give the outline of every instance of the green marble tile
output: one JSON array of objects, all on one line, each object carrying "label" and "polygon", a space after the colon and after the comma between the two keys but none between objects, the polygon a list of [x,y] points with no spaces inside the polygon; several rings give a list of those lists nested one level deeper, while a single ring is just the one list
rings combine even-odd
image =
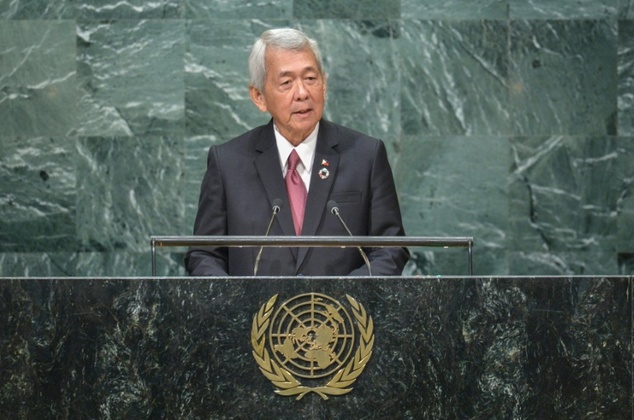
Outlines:
[{"label": "green marble tile", "polygon": [[182,235],[184,231],[183,221],[184,215],[183,192],[184,155],[182,141],[174,138],[156,137],[139,138],[92,138],[82,139],[79,144],[80,161],[78,169],[78,207],[77,212],[78,234],[84,250],[106,252],[117,251],[144,252],[149,250],[150,235]]},{"label": "green marble tile", "polygon": [[619,8],[619,18],[622,19],[634,19],[634,0],[618,0]]},{"label": "green marble tile", "polygon": [[75,168],[77,156],[75,141],[67,138],[15,138],[1,137],[0,142],[0,252],[47,252],[77,250],[75,217],[76,211],[76,172]]},{"label": "green marble tile", "polygon": [[14,19],[18,20],[39,19],[71,19],[75,17],[75,7],[72,0],[0,0],[0,19]]},{"label": "green marble tile", "polygon": [[[426,248],[410,247],[411,259],[406,266],[403,273],[405,275],[421,275],[434,277],[453,276],[469,276],[468,253],[467,249],[461,248],[441,249],[429,247]],[[472,262],[473,275],[504,275],[508,273],[508,266],[506,253],[502,251],[489,248],[478,247],[477,240],[473,249]]]},{"label": "green marble tile", "polygon": [[[76,265],[76,276],[87,277],[109,276],[114,277],[122,276],[126,277],[141,276],[151,276],[152,272],[151,254],[149,246],[145,252],[132,252],[128,251],[114,252],[87,252],[79,253],[74,256],[74,260]],[[156,276],[186,276],[183,262],[184,252],[178,253],[175,248],[158,248],[156,254]]]},{"label": "green marble tile", "polygon": [[198,202],[201,189],[201,185],[206,169],[209,147],[215,144],[225,143],[214,136],[194,136],[196,137],[187,138],[185,144],[185,159],[184,163],[185,169],[183,198],[184,196],[185,209],[184,226],[181,235],[189,235],[193,234],[193,228],[198,207]]},{"label": "green marble tile", "polygon": [[128,21],[114,22],[79,22],[78,27],[78,61],[79,77],[83,92],[81,100],[81,123],[77,130],[78,134],[84,136],[116,136],[184,134],[184,95],[183,58],[185,50],[183,22],[150,20]]},{"label": "green marble tile", "polygon": [[182,0],[128,0],[124,1],[114,0],[74,0],[78,19],[171,19],[183,17],[183,9]]},{"label": "green marble tile", "polygon": [[513,138],[513,169],[509,189],[511,201],[510,217],[509,250],[527,252],[552,253],[556,255],[567,252],[597,253],[610,251],[615,260],[614,243],[617,233],[617,200],[627,192],[623,173],[619,172],[617,140],[612,137],[585,137],[556,136],[547,138]]},{"label": "green marble tile", "polygon": [[389,146],[400,138],[400,88],[399,65],[400,57],[396,41],[400,32],[399,24],[391,21],[373,21],[321,20],[316,22],[308,21],[300,22],[299,28],[318,41],[327,74],[327,102],[324,115],[327,119],[384,140]]},{"label": "green marble tile", "polygon": [[196,20],[201,19],[288,19],[292,17],[293,0],[271,0],[264,2],[254,2],[250,0],[186,0],[186,14],[187,18]]},{"label": "green marble tile", "polygon": [[613,181],[618,194],[616,211],[617,213],[617,251],[625,253],[634,253],[634,212],[634,137],[619,137],[617,140],[617,148],[618,152],[617,163],[617,171],[618,177]]},{"label": "green marble tile", "polygon": [[508,19],[509,0],[402,0],[402,19],[442,19],[465,20],[500,19]]},{"label": "green marble tile", "polygon": [[510,7],[510,19],[578,19],[582,18],[601,19],[614,18],[617,14],[618,9],[617,4],[619,0],[559,0],[555,1],[547,0],[508,0]]},{"label": "green marble tile", "polygon": [[293,0],[293,17],[300,19],[372,19],[401,18],[401,0]]},{"label": "green marble tile", "polygon": [[[275,27],[259,21],[219,20],[208,21],[197,20],[187,23],[187,51],[185,59],[186,107],[186,127],[188,135],[214,135],[224,142],[256,126],[266,123],[271,118],[266,114],[261,113],[251,101],[248,88],[249,80],[247,62],[251,46],[264,30]],[[277,22],[277,26],[285,26],[287,22]]]},{"label": "green marble tile", "polygon": [[[395,170],[395,176],[399,191],[404,223],[407,234],[413,236],[473,236],[475,243],[475,248],[481,257],[477,273],[503,272],[505,260],[506,236],[509,205],[506,190],[509,161],[509,147],[506,139],[497,137],[454,137],[450,136],[434,137],[406,136],[403,141],[401,156]],[[484,258],[485,250],[496,252],[497,263],[490,256]]]},{"label": "green marble tile", "polygon": [[511,74],[510,81],[511,103],[511,118],[514,135],[548,135],[553,134],[586,135],[616,134],[616,103],[617,47],[616,26],[614,22],[598,21],[572,20],[568,21],[513,21],[511,28]]},{"label": "green marble tile", "polygon": [[75,24],[70,21],[0,21],[0,124],[3,136],[66,136],[76,124],[77,102],[78,98],[75,59]]},{"label": "green marble tile", "polygon": [[478,135],[506,135],[509,131],[508,94],[507,84],[508,62],[507,46],[508,42],[508,24],[498,21],[479,22],[459,21],[404,21],[399,47],[402,58],[401,83],[401,116],[403,132],[407,134],[432,135],[459,134]]},{"label": "green marble tile", "polygon": [[[474,235],[474,268],[476,274],[632,274],[634,257],[634,203],[632,191],[634,149],[633,0],[531,0],[399,0],[276,0],[258,3],[241,0],[129,0],[0,0],[0,275],[51,276],[150,275],[149,235],[154,234],[191,234],[209,146],[226,141],[270,119],[250,102],[246,59],[251,45],[264,29],[289,25],[301,28],[320,42],[328,74],[326,118],[386,140],[409,235]],[[467,267],[463,251],[416,249],[408,272],[429,275],[463,275]],[[158,275],[182,275],[182,249],[159,250]],[[512,153],[504,137],[513,134]]]},{"label": "green marble tile", "polygon": [[76,275],[76,269],[75,271],[77,253],[52,252],[38,252],[0,253],[0,276],[5,277],[72,277]]},{"label": "green marble tile", "polygon": [[579,275],[590,275],[596,273],[600,273],[606,275],[618,275],[618,265],[617,256],[612,250],[593,250],[589,251],[537,251],[509,252],[510,270],[511,275],[541,275],[545,276],[552,275],[562,276]]},{"label": "green marble tile", "polygon": [[634,253],[623,253],[618,255],[619,273],[621,275],[634,275]]},{"label": "green marble tile", "polygon": [[619,34],[618,49],[618,85],[617,89],[618,93],[618,134],[621,136],[634,136],[634,20],[623,20],[618,23]]}]

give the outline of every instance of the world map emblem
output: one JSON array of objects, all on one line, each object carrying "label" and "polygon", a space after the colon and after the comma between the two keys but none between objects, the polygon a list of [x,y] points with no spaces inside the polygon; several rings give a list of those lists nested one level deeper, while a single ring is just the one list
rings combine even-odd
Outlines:
[{"label": "world map emblem", "polygon": [[261,306],[253,321],[251,335],[253,354],[261,372],[269,379],[276,388],[275,393],[285,396],[295,396],[298,400],[309,393],[314,392],[326,400],[332,395],[342,395],[352,391],[351,386],[363,371],[371,356],[374,343],[373,322],[363,306],[350,296],[346,295],[348,307],[329,296],[317,293],[295,295],[276,308],[277,294],[270,298],[268,302]]}]

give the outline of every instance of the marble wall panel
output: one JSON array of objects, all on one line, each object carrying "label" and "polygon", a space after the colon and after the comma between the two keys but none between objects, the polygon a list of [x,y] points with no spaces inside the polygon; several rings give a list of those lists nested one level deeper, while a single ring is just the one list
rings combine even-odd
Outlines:
[{"label": "marble wall panel", "polygon": [[0,0],[0,19],[14,19],[18,20],[27,19],[74,19],[76,10],[72,0],[51,0],[47,1],[37,0]]},{"label": "marble wall panel", "polygon": [[0,21],[0,124],[3,136],[66,136],[76,124],[77,100],[74,33],[75,25],[73,21]]},{"label": "marble wall panel", "polygon": [[[610,271],[615,270],[616,264],[615,245],[617,234],[617,203],[620,197],[627,193],[628,186],[614,180],[620,179],[617,140],[612,137],[574,137],[554,136],[546,138],[516,138],[512,139],[513,171],[509,187],[511,236],[508,246],[510,250],[551,254],[556,259],[566,260],[564,253],[576,252],[586,256],[603,251],[611,251],[613,258]],[[584,266],[581,262],[568,261],[567,267]]]},{"label": "marble wall panel", "polygon": [[[208,148],[269,120],[250,101],[246,60],[252,41],[266,28],[294,25],[319,40],[330,80],[325,117],[385,140],[395,173],[410,235],[424,235],[431,231],[472,233],[476,241],[474,269],[481,274],[532,273],[631,272],[633,223],[631,146],[634,109],[632,105],[632,36],[633,0],[572,1],[462,0],[339,1],[281,0],[260,3],[217,0],[100,1],[92,0],[0,0],[0,211],[0,249],[8,272],[52,273],[81,275],[146,273],[147,265],[133,254],[144,254],[149,234],[191,234]],[[556,223],[532,225],[525,211],[534,205],[516,177],[515,154],[508,152],[509,142],[518,150],[527,145],[525,160],[552,136],[580,139],[579,144],[601,137],[614,148],[618,170],[600,166],[613,158],[600,158],[594,147],[577,149],[573,162],[585,162],[565,176],[566,164],[552,158],[554,178],[536,176],[540,200],[540,217],[566,214],[563,227]],[[461,251],[416,250],[409,272],[433,275],[464,274],[464,255]],[[155,192],[166,200],[163,204],[144,198],[145,219],[141,221],[128,194],[155,183],[160,160],[175,177],[165,183],[179,192]],[[442,137],[450,144],[463,136],[465,152],[442,151],[438,158],[458,169],[429,166],[427,155]],[[127,137],[134,145],[129,157],[97,163],[98,148],[118,150]],[[440,189],[444,207],[434,210],[431,226],[413,210],[421,203],[434,203]],[[181,267],[174,264],[182,250],[165,250],[163,273],[180,273]],[[585,171],[590,179],[578,184],[574,193],[555,194],[555,190]],[[565,244],[561,250],[544,249],[536,232]],[[584,203],[576,220],[566,199],[576,195]],[[163,143],[177,142],[179,151],[160,156],[156,148],[172,150]],[[612,175],[589,170],[592,162]],[[474,203],[466,209],[459,191]],[[432,192],[428,178],[441,180]],[[24,166],[16,170],[15,162],[25,158]],[[96,149],[86,148],[93,140],[100,144]],[[66,264],[52,254],[70,258]],[[120,248],[123,239],[132,248]],[[516,240],[527,236],[526,246]]]},{"label": "marble wall panel", "polygon": [[537,135],[560,134],[583,135],[616,134],[616,76],[617,72],[616,49],[616,24],[612,21],[572,20],[568,21],[513,21],[511,28],[511,75],[510,79],[512,131],[514,135]]},{"label": "marble wall panel", "polygon": [[[150,247],[148,238],[146,249],[138,252],[125,251],[115,252],[34,252],[0,253],[0,276],[29,277],[93,277],[98,274],[104,276],[117,276],[121,273],[131,276],[152,276],[152,263]],[[158,249],[156,254],[155,269],[156,276],[185,276],[186,274],[183,263],[185,249]]]},{"label": "marble wall panel", "polygon": [[76,18],[84,20],[129,19],[174,19],[183,17],[183,0],[155,0],[151,1],[143,0],[128,0],[124,1],[112,0],[74,0],[75,6],[77,11]]},{"label": "marble wall panel", "polygon": [[509,0],[401,0],[401,17],[404,19],[453,19],[458,20],[507,19],[509,16]]},{"label": "marble wall panel", "polygon": [[77,29],[77,66],[82,90],[80,123],[76,131],[83,136],[115,136],[184,134],[184,89],[183,58],[185,49],[183,21],[125,20],[115,22],[79,22]]},{"label": "marble wall panel", "polygon": [[292,16],[293,4],[293,0],[271,0],[264,2],[254,2],[250,0],[184,0],[186,7],[186,17],[193,20],[202,19],[290,19]]},{"label": "marble wall panel", "polygon": [[370,19],[401,18],[401,2],[389,0],[293,0],[293,17],[299,19],[357,19],[361,20]]},{"label": "marble wall panel", "polygon": [[193,235],[193,228],[198,206],[202,180],[206,170],[209,147],[215,144],[220,144],[224,142],[213,136],[196,136],[186,138],[184,153],[185,153],[184,171],[185,171],[183,184],[184,186],[182,193],[185,207],[184,226],[184,230],[181,234]]},{"label": "marble wall panel", "polygon": [[319,20],[317,21],[300,21],[299,29],[312,34],[322,44],[321,51],[327,73],[327,82],[328,90],[325,117],[341,124],[384,140],[390,151],[390,157],[393,162],[399,158],[397,142],[400,138],[400,56],[397,45],[401,30],[398,22],[381,20],[374,21]]},{"label": "marble wall panel", "polygon": [[400,53],[403,59],[401,74],[402,83],[401,100],[402,129],[404,134],[435,135],[465,134],[470,135],[503,135],[509,133],[509,102],[507,85],[508,69],[508,56],[506,46],[508,42],[508,23],[496,21],[404,21],[402,36],[399,42]]},{"label": "marble wall panel", "polygon": [[77,228],[75,221],[77,192],[76,187],[76,164],[77,158],[76,141],[71,138],[48,138],[44,137],[26,138],[1,137],[0,145],[0,252],[45,252],[74,251],[78,249],[78,243],[76,238]]},{"label": "marble wall panel", "polygon": [[[152,272],[152,263],[149,240],[146,249],[141,252],[122,251],[118,252],[34,252],[0,253],[0,276],[29,277],[93,277],[98,274],[105,276],[118,276],[120,272],[132,276],[150,276]],[[155,270],[157,276],[182,276],[186,275],[183,264],[184,248],[181,252],[175,249],[159,249],[156,254]]]},{"label": "marble wall panel", "polygon": [[634,252],[626,252],[618,254],[618,259],[618,266],[619,273],[630,273],[634,272]]},{"label": "marble wall panel", "polygon": [[[146,247],[139,247],[139,251],[130,251],[126,250],[110,252],[82,252],[71,256],[74,266],[75,276],[84,277],[94,277],[98,272],[105,276],[115,276],[122,272],[130,273],[130,276],[152,276],[152,262],[150,246],[148,237]],[[183,262],[185,249],[180,252],[176,249],[163,248],[156,251],[155,270],[156,276],[186,276]]]},{"label": "marble wall panel", "polygon": [[617,248],[620,253],[628,253],[634,256],[634,228],[634,137],[625,137],[618,139],[617,179],[613,182],[617,189]]},{"label": "marble wall panel", "polygon": [[634,17],[634,0],[619,0],[619,17],[623,19],[633,19]]},{"label": "marble wall panel", "polygon": [[56,252],[52,248],[50,251],[42,252],[4,252],[0,253],[0,276],[33,277],[73,277],[77,275],[76,266],[76,259],[77,253],[65,252]]},{"label": "marble wall panel", "polygon": [[560,0],[556,1],[542,0],[508,0],[510,7],[510,18],[516,19],[608,19],[616,16],[618,9],[618,2],[624,0]]},{"label": "marble wall panel", "polygon": [[[453,136],[429,137],[405,136],[401,157],[395,170],[396,181],[400,188],[401,205],[406,232],[411,235],[422,236],[471,236],[475,237],[474,273],[506,273],[506,259],[505,252],[508,228],[509,208],[505,181],[510,164],[509,141],[504,137],[481,137]],[[426,265],[431,264],[431,268],[419,267],[425,274],[466,274],[464,254],[450,257],[447,262],[443,262],[443,256],[436,264],[423,254],[415,257]]]},{"label": "marble wall panel", "polygon": [[622,254],[615,253],[613,245],[604,251],[595,249],[587,250],[559,251],[558,252],[533,250],[528,245],[524,251],[508,251],[508,270],[516,275],[531,275],[536,272],[542,275],[554,275],[558,276],[573,275],[588,275],[599,272],[622,273],[631,273],[632,267],[627,265],[629,260]]},{"label": "marble wall panel", "polygon": [[[260,21],[232,20],[192,20],[187,24],[187,43],[185,61],[185,76],[186,130],[188,135],[215,135],[224,142],[254,127],[268,122],[269,116],[260,112],[252,102],[249,95],[249,77],[247,63],[251,45],[264,30],[275,27],[272,23],[264,23]],[[276,22],[283,25],[289,22]]]},{"label": "marble wall panel", "polygon": [[165,137],[127,138],[110,138],[97,137],[81,139],[79,147],[78,183],[77,187],[78,203],[77,215],[78,235],[83,250],[106,252],[119,251],[148,252],[150,235],[178,235],[185,231],[183,224],[184,206],[182,193],[184,173],[184,150],[181,140]]},{"label": "marble wall panel", "polygon": [[634,136],[634,20],[623,20],[618,22],[619,28],[618,61],[618,134],[624,136]]}]

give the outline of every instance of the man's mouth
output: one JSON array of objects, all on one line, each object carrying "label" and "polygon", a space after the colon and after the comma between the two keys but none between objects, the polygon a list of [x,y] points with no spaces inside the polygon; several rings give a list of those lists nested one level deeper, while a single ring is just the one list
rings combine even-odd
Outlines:
[{"label": "man's mouth", "polygon": [[305,115],[307,114],[312,110],[310,109],[302,109],[304,110],[299,110],[294,113],[301,115]]}]

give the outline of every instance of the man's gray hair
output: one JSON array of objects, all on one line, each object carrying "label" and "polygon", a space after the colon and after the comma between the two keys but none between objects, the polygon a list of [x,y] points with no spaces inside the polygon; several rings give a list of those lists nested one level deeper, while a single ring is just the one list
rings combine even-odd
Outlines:
[{"label": "man's gray hair", "polygon": [[323,77],[325,74],[321,54],[317,42],[300,31],[292,28],[280,28],[265,31],[254,44],[251,51],[248,64],[249,66],[250,84],[260,91],[263,91],[266,77],[265,53],[267,48],[297,51],[311,50],[316,58],[318,70]]}]

